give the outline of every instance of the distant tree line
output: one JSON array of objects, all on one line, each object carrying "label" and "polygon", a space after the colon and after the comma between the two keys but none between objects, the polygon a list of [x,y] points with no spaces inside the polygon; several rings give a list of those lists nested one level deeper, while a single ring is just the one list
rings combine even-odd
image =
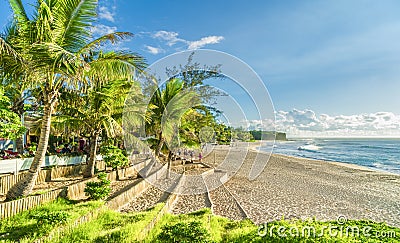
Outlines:
[{"label": "distant tree line", "polygon": [[268,131],[253,130],[249,133],[254,137],[255,140],[282,140],[286,141],[287,140],[286,135],[287,134],[282,132]]}]

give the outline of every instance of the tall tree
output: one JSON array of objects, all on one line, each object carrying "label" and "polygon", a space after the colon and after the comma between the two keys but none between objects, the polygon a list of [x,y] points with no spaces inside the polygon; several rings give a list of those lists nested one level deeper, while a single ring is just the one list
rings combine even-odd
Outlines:
[{"label": "tall tree", "polygon": [[[0,82],[4,89],[5,95],[9,98],[10,104],[10,109],[19,116],[20,120],[23,120],[24,106],[25,103],[30,97],[26,90],[28,83],[23,81],[27,74],[26,67],[26,60],[22,58],[20,50],[14,48],[14,44],[18,43],[18,32],[15,23],[10,23],[0,35]],[[17,149],[19,153],[23,153],[23,144],[22,135],[15,137]]]},{"label": "tall tree", "polygon": [[[51,117],[55,111],[61,88],[73,89],[86,87],[94,81],[91,77],[92,74],[96,76],[98,72],[92,72],[90,54],[108,41],[114,42],[131,34],[127,33],[113,33],[91,41],[92,37],[90,29],[96,17],[97,0],[38,0],[34,9],[33,17],[29,19],[21,0],[10,0],[18,35],[18,42],[4,44],[1,55],[7,52],[12,55],[12,49],[17,51],[27,65],[25,69],[27,73],[24,81],[30,83],[32,87],[38,87],[42,90],[43,114],[40,137],[37,152],[28,173],[6,194],[8,200],[27,195],[31,192],[45,157],[50,133]],[[142,68],[142,60],[139,56],[135,62],[123,62],[115,55],[111,55],[104,59],[104,64],[97,63],[103,67],[114,66],[119,68],[110,73],[104,72],[103,75],[108,77],[120,72],[128,73],[131,77],[136,68]]]},{"label": "tall tree", "polygon": [[4,95],[4,92],[2,87],[0,87],[0,138],[14,139],[22,135],[25,131],[25,127],[22,126],[19,116],[10,109],[10,102],[7,96]]},{"label": "tall tree", "polygon": [[54,124],[55,127],[68,127],[84,136],[90,137],[90,151],[87,169],[84,173],[84,177],[92,177],[94,173],[95,164],[98,147],[98,143],[99,137],[103,135],[102,139],[113,138],[123,135],[122,122],[121,118],[123,113],[125,100],[128,95],[135,96],[140,96],[139,89],[131,89],[132,83],[126,80],[113,80],[89,88],[87,92],[83,94],[78,91],[72,92],[66,92],[61,95],[60,101],[62,101],[59,106],[60,115],[56,116]]},{"label": "tall tree", "polygon": [[181,79],[174,78],[167,81],[164,87],[157,87],[157,88],[154,94],[151,98],[148,111],[150,120],[146,125],[146,129],[149,135],[155,135],[157,143],[155,149],[156,156],[160,156],[162,148],[166,143],[168,152],[167,160],[168,166],[167,178],[169,178],[171,163],[172,152],[181,146],[179,135],[179,128],[180,128],[183,116],[188,113],[201,103],[198,94],[194,91],[189,89],[184,91],[184,83]]}]

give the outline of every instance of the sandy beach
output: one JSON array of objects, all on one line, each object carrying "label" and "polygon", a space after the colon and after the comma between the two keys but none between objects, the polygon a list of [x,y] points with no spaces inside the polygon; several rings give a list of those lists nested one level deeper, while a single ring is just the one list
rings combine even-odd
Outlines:
[{"label": "sandy beach", "polygon": [[[248,146],[243,144],[232,147],[226,146],[218,146],[204,158],[204,163],[214,164],[214,158],[219,167],[227,168],[231,165],[242,164],[239,170],[224,185],[240,204],[249,218],[256,223],[262,223],[282,219],[304,219],[315,218],[319,220],[336,220],[339,216],[349,219],[367,219],[399,227],[400,223],[400,175],[391,174],[385,172],[375,171],[365,167],[341,163],[298,158],[273,154],[270,158],[268,153],[257,152],[254,148],[260,145],[255,143]],[[269,161],[259,176],[254,180],[250,181],[247,176],[257,155],[259,160]]]}]

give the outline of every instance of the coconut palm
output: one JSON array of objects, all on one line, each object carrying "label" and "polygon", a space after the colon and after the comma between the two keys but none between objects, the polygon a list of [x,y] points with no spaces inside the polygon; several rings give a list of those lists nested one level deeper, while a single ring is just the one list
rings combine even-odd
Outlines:
[{"label": "coconut palm", "polygon": [[[139,57],[135,59],[131,58],[127,62],[122,53],[112,53],[103,58],[101,63],[92,63],[97,68],[92,68],[91,61],[92,52],[97,52],[100,46],[108,41],[112,43],[131,34],[122,32],[110,34],[92,41],[91,28],[96,16],[97,0],[60,0],[56,1],[46,0],[38,0],[34,9],[33,17],[29,19],[21,0],[10,0],[10,4],[14,14],[14,19],[19,39],[14,43],[5,43],[4,39],[0,42],[2,47],[0,56],[6,54],[16,58],[21,58],[25,64],[24,69],[26,73],[23,81],[29,83],[31,87],[39,87],[42,91],[43,114],[38,149],[29,171],[7,194],[7,200],[27,195],[31,192],[44,159],[48,144],[52,114],[55,112],[61,88],[74,89],[87,87],[97,80],[92,77],[98,77],[100,70],[109,81],[115,75],[120,77],[122,72],[131,78],[135,69],[143,67],[143,59]],[[133,55],[127,53],[128,57]],[[112,68],[112,72],[108,72]]]},{"label": "coconut palm", "polygon": [[184,90],[184,81],[175,78],[170,80],[166,83],[164,88],[158,87],[151,98],[150,103],[153,107],[150,111],[151,122],[146,124],[146,129],[149,134],[157,136],[157,143],[155,152],[157,156],[161,156],[161,151],[164,144],[166,142],[170,152],[175,148],[179,146],[179,129],[182,116],[200,103],[200,99],[194,91],[189,90]]},{"label": "coconut palm", "polygon": [[137,96],[141,96],[137,87],[137,92],[133,93],[131,88],[132,83],[126,80],[114,80],[91,87],[85,94],[78,92],[66,92],[61,96],[59,108],[61,114],[55,117],[55,122],[53,122],[55,127],[66,127],[90,138],[90,148],[89,159],[87,169],[84,173],[84,177],[92,177],[94,173],[95,164],[98,147],[98,141],[100,137],[104,138],[113,138],[123,135],[122,122],[121,118],[123,113],[125,100],[128,95]]}]

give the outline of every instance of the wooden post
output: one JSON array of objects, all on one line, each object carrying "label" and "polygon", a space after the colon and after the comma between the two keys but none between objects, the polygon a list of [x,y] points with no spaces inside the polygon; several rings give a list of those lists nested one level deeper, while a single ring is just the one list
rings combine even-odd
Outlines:
[{"label": "wooden post", "polygon": [[215,168],[216,160],[216,152],[214,150],[214,166]]}]

